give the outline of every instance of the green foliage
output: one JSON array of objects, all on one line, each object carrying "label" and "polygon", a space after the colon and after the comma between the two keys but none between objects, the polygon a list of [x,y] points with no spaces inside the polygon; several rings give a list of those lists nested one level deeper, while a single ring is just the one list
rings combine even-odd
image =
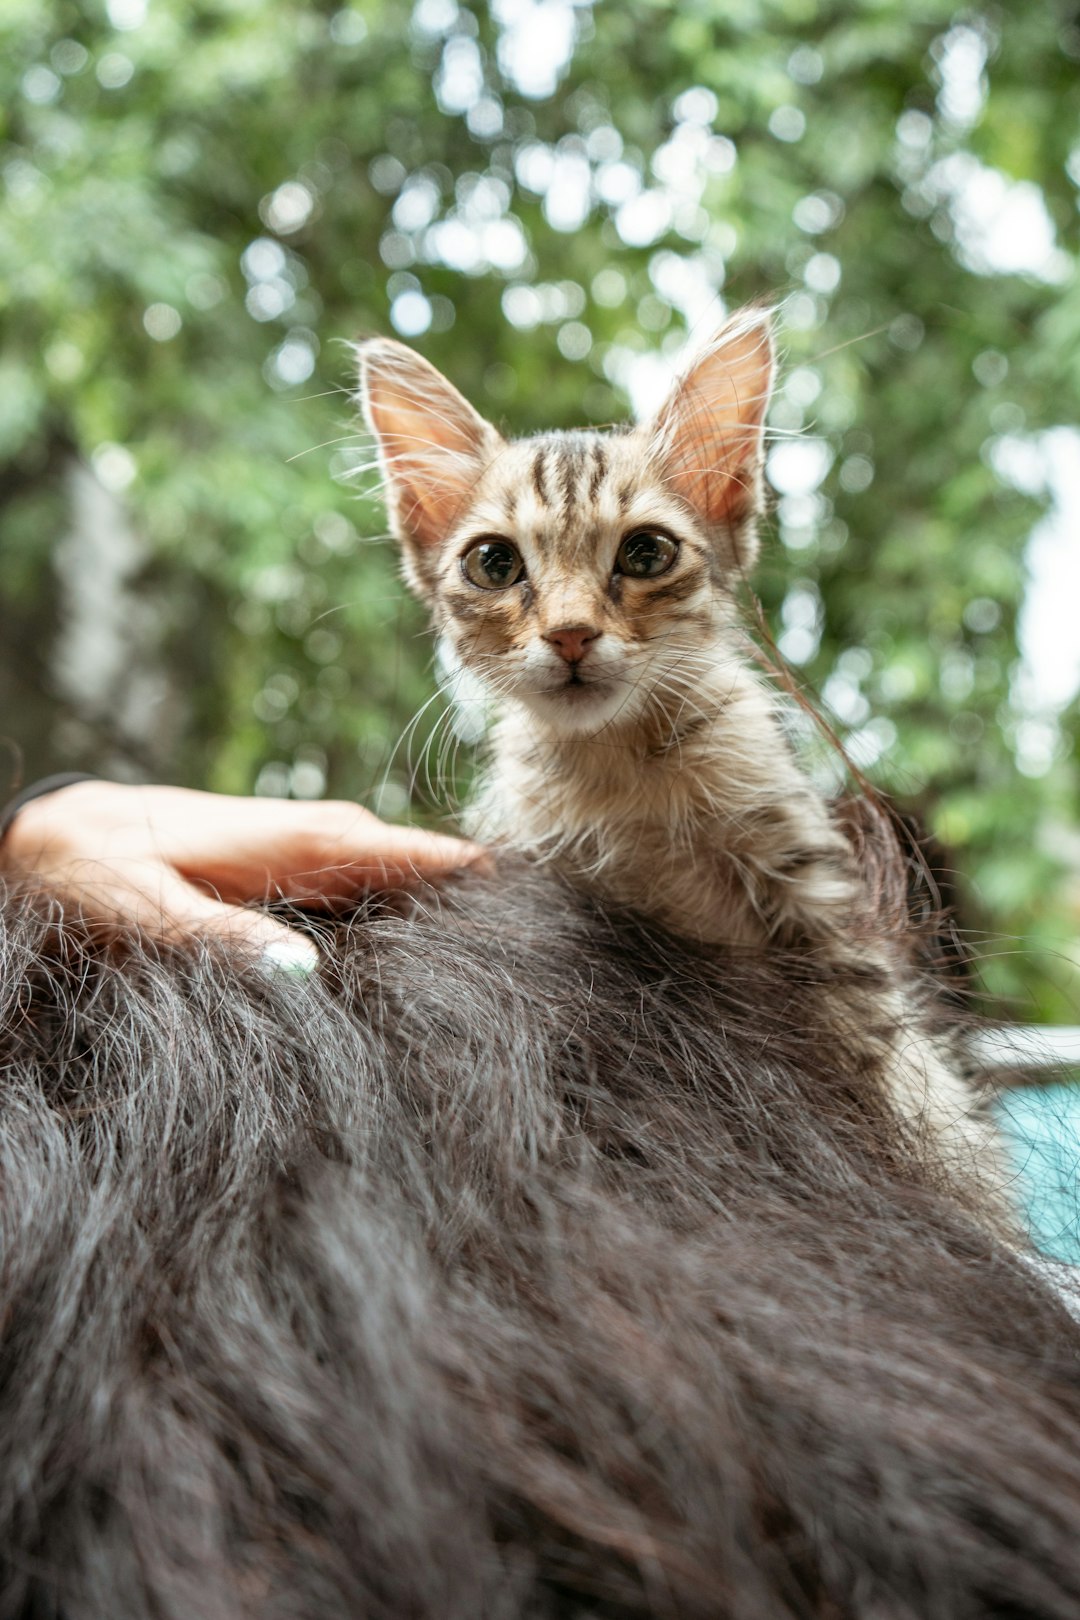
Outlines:
[{"label": "green foliage", "polygon": [[[1046,499],[1034,480],[1012,479],[1003,449],[1075,419],[1080,377],[1077,184],[1080,180],[1080,31],[1054,6],[997,3],[958,14],[945,0],[683,0],[602,6],[419,0],[413,10],[372,0],[338,9],[248,0],[8,0],[0,24],[0,285],[5,333],[0,375],[0,692],[28,773],[83,764],[248,791],[332,791],[404,810],[437,704],[394,746],[434,687],[419,611],[404,601],[353,417],[348,339],[399,325],[484,411],[517,431],[615,417],[662,386],[643,365],[751,296],[779,302],[786,377],[774,407],[776,511],[759,589],[776,635],[874,778],[917,807],[963,871],[974,921],[1013,941],[987,964],[988,985],[1024,1014],[1075,1016],[1078,883],[1064,878],[1080,755],[1078,715],[1034,709],[1017,664],[1027,538]],[[134,529],[133,560],[116,562],[117,634],[129,634],[130,678],[94,692],[57,672],[74,607],[53,574],[73,513],[69,470],[91,464]],[[989,253],[964,198],[1026,182],[1057,244],[1046,267]],[[819,482],[786,444],[803,432]],[[439,795],[419,784],[417,809],[434,813]]]}]

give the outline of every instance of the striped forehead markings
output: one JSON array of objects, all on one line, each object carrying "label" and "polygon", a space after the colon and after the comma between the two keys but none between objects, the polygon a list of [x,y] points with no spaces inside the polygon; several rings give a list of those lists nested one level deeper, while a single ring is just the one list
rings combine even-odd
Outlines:
[{"label": "striped forehead markings", "polygon": [[532,485],[541,504],[546,507],[549,503],[546,481],[546,465],[547,447],[541,444],[535,452],[532,469]]},{"label": "striped forehead markings", "polygon": [[606,452],[602,442],[598,439],[593,446],[593,470],[589,480],[588,497],[590,503],[595,503],[607,471],[608,461]]},{"label": "striped forehead markings", "polygon": [[560,483],[564,500],[564,509],[566,517],[571,514],[576,504],[578,479],[584,469],[585,453],[583,447],[571,440],[563,443],[560,447],[559,461]]},{"label": "striped forehead markings", "polygon": [[550,510],[559,509],[564,519],[572,518],[576,508],[586,502],[595,503],[609,469],[608,453],[601,440],[584,434],[567,434],[547,438],[534,447],[530,471],[530,482],[540,504]]}]

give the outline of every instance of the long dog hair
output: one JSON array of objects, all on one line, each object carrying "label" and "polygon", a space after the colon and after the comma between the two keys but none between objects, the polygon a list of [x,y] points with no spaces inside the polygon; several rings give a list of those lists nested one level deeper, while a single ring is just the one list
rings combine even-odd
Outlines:
[{"label": "long dog hair", "polygon": [[860,1047],[821,1022],[821,968],[693,948],[577,898],[552,875],[506,861],[498,874],[369,906],[324,936],[327,971],[307,984],[275,979],[208,944],[173,951],[136,938],[100,947],[46,895],[9,891],[0,917],[0,1620],[510,1620],[651,1615],[671,1620],[1075,1620],[1080,1613],[1080,1329],[1051,1290],[931,1175],[882,1100]]}]

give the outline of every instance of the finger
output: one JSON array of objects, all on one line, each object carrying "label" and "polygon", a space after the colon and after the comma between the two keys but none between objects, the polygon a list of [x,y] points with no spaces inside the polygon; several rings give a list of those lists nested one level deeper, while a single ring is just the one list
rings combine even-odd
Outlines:
[{"label": "finger", "polygon": [[486,864],[486,854],[478,845],[442,834],[389,825],[366,809],[346,801],[303,802],[262,799],[236,799],[172,789],[187,805],[187,831],[171,826],[169,842],[156,851],[188,879],[229,900],[284,898],[301,902],[353,901],[363,889],[392,887],[421,878],[435,879],[463,867]]},{"label": "finger", "polygon": [[184,944],[199,936],[212,936],[263,961],[267,967],[303,973],[315,971],[321,958],[311,939],[262,912],[222,902],[198,890],[163,863],[145,860],[112,862],[81,862],[49,875],[49,882],[77,902],[85,918],[110,931],[132,926],[167,942]]},{"label": "finger", "polygon": [[491,855],[481,845],[455,837],[418,828],[375,821],[374,827],[366,834],[368,858],[377,860],[384,869],[398,871],[403,875],[439,876],[465,868],[491,868]]},{"label": "finger", "polygon": [[489,869],[490,857],[482,847],[454,837],[415,828],[387,824],[367,813],[361,821],[354,818],[343,833],[339,828],[323,838],[312,853],[317,857],[306,870],[277,874],[277,888],[282,897],[297,900],[354,898],[358,891],[394,888],[420,880],[436,880],[466,868]]}]

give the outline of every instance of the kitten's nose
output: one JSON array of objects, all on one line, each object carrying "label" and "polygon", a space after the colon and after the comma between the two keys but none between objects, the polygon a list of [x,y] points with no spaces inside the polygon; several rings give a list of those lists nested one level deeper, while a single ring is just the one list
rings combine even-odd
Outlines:
[{"label": "kitten's nose", "polygon": [[543,638],[552,645],[563,659],[569,663],[577,663],[584,658],[591,644],[599,638],[601,632],[590,625],[575,625],[561,627],[546,633]]}]

